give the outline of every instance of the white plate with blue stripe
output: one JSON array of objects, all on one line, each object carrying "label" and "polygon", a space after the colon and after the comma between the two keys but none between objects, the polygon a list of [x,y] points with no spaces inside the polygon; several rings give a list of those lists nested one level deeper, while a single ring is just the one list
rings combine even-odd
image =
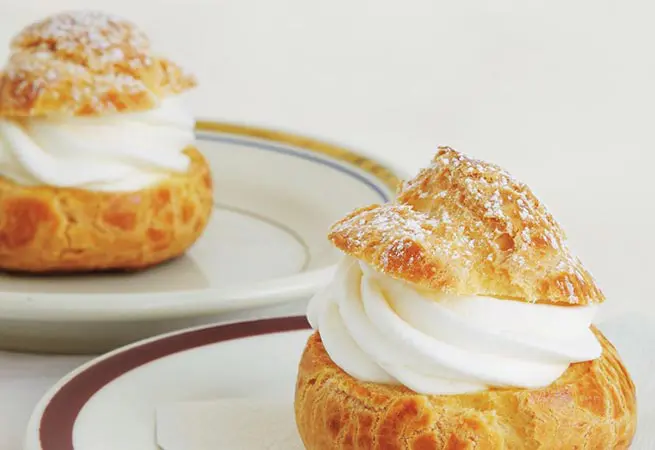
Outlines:
[{"label": "white plate with blue stripe", "polygon": [[272,305],[307,298],[328,280],[339,255],[325,238],[329,225],[356,207],[390,200],[398,180],[394,174],[378,162],[333,144],[288,133],[216,122],[199,122],[198,127],[198,146],[210,162],[215,182],[215,210],[206,232],[186,255],[169,263],[138,273],[48,277],[0,275],[0,347],[20,350],[80,352],[101,351],[161,332],[215,319],[217,314],[232,310]]}]

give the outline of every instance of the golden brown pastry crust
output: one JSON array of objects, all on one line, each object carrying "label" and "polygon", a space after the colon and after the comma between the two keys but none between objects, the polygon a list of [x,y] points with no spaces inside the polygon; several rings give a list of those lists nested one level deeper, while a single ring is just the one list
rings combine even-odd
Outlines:
[{"label": "golden brown pastry crust", "polygon": [[440,148],[431,166],[421,171],[418,176],[403,185],[394,204],[374,205],[357,210],[334,225],[329,236],[339,249],[366,262],[385,274],[428,288],[463,295],[480,295],[544,303],[580,305],[604,302],[604,296],[589,273],[567,248],[564,232],[527,186],[515,180],[506,172],[495,165],[469,158],[451,148]]},{"label": "golden brown pastry crust", "polygon": [[503,389],[471,394],[440,396],[419,395],[403,387],[358,382],[338,368],[328,356],[317,332],[310,337],[300,364],[296,388],[295,410],[298,429],[307,450],[383,450],[447,450],[474,449],[478,450],[627,449],[631,443],[636,427],[636,405],[635,388],[614,347],[598,330],[593,329],[603,348],[603,355],[598,360],[574,364],[554,383],[543,389]]},{"label": "golden brown pastry crust", "polygon": [[213,207],[212,181],[208,164],[199,151],[190,147],[184,151],[192,161],[187,173],[172,174],[164,181],[149,188],[133,192],[97,192],[66,188],[20,186],[0,176],[0,269],[33,272],[65,272],[116,269],[138,269],[153,265],[182,254],[203,232]]},{"label": "golden brown pastry crust", "polygon": [[132,23],[123,19],[98,12],[74,12],[55,15],[25,28],[12,41],[10,58],[0,75],[0,116],[17,117],[59,114],[74,115],[93,115],[120,112],[140,111],[155,108],[163,97],[182,92],[196,85],[195,78],[169,60],[152,53],[148,38]]}]

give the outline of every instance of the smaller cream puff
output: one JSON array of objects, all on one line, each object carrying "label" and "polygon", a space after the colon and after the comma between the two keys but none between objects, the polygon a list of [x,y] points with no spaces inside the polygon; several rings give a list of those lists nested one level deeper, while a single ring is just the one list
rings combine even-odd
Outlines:
[{"label": "smaller cream puff", "polygon": [[114,269],[137,269],[153,265],[182,254],[198,239],[207,224],[213,205],[212,179],[207,162],[195,147],[194,118],[184,106],[184,93],[196,85],[196,80],[171,61],[152,52],[148,38],[131,22],[99,12],[72,12],[51,16],[22,30],[12,41],[10,58],[0,75],[0,269],[30,272],[69,272]]}]

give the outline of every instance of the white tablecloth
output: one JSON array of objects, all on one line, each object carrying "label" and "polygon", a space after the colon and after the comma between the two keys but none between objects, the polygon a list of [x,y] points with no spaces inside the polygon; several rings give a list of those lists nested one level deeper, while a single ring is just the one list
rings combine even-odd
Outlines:
[{"label": "white tablecloth", "polygon": [[[655,135],[652,131],[652,111],[655,100],[655,60],[651,55],[655,34],[652,2],[549,1],[441,2],[422,0],[399,2],[393,0],[310,2],[303,0],[192,0],[171,2],[123,0],[0,0],[0,59],[5,59],[8,40],[22,25],[54,11],[78,8],[99,8],[129,17],[146,28],[157,48],[197,73],[202,84],[190,102],[199,116],[282,128],[344,143],[412,172],[426,163],[437,144],[446,144],[502,165],[532,187],[566,228],[572,246],[597,278],[609,299],[604,314],[611,317],[630,311],[645,318],[653,309],[645,283],[655,272],[653,185],[650,177],[654,161]],[[17,450],[30,409],[52,382],[88,358],[1,354],[0,359],[0,450]]]}]

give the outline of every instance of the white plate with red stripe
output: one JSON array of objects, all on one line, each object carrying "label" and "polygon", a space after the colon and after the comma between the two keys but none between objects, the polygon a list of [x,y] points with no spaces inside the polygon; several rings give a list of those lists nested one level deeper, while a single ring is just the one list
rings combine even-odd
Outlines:
[{"label": "white plate with red stripe", "polygon": [[[298,363],[310,331],[305,317],[283,317],[274,319],[205,327],[182,331],[131,345],[89,362],[60,381],[41,400],[33,413],[26,435],[25,450],[157,450],[162,434],[157,430],[156,411],[166,405],[175,405],[179,402],[212,401],[240,398],[255,403],[275,399],[281,402],[279,425],[287,436],[294,438],[293,395]],[[652,450],[655,446],[655,431],[651,425],[655,422],[655,382],[651,374],[655,371],[653,318],[646,315],[625,314],[607,319],[598,325],[617,348],[637,387],[639,418],[637,434],[631,448],[635,450]],[[205,431],[214,435],[233,434],[235,423],[248,423],[248,416],[235,420],[214,420]],[[255,449],[246,432],[243,444],[233,442],[229,450],[289,449],[261,438]],[[254,434],[256,425],[248,425]]]}]

